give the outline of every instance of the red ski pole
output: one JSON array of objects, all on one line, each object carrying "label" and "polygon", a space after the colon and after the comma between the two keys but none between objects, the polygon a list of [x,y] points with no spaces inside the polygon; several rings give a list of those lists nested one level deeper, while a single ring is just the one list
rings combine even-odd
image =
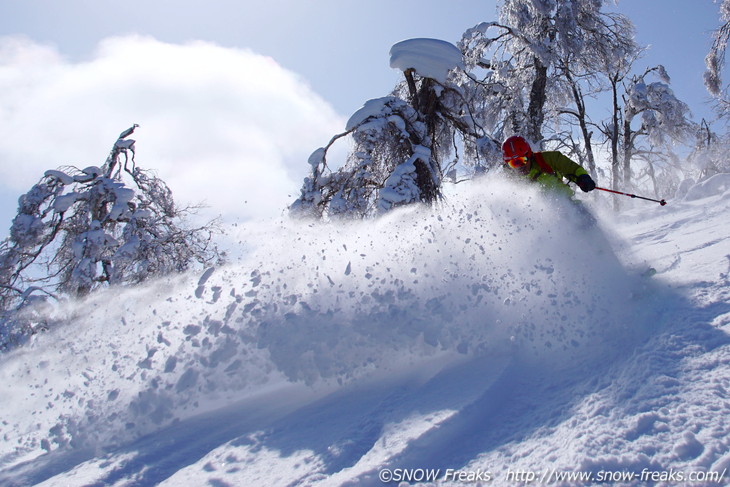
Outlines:
[{"label": "red ski pole", "polygon": [[633,198],[637,198],[658,203],[662,206],[666,205],[668,203],[663,199],[659,200],[640,196],[632,194],[622,192],[608,189],[600,187],[596,187],[596,189],[616,194],[627,196]]}]

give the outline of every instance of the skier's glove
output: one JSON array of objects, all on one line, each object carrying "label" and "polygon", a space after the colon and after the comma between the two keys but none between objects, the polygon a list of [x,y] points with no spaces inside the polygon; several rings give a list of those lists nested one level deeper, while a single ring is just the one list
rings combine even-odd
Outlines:
[{"label": "skier's glove", "polygon": [[584,192],[588,192],[594,190],[596,187],[596,185],[592,178],[587,174],[582,174],[576,179],[576,183],[580,188]]}]

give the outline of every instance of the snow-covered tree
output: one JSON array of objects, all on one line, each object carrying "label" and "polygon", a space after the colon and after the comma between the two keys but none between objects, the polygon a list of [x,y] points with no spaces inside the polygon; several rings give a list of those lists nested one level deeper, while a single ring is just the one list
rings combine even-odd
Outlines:
[{"label": "snow-covered tree", "polygon": [[[484,87],[490,101],[485,113],[478,113],[488,131],[493,128],[507,135],[518,133],[537,143],[543,142],[546,119],[554,119],[571,101],[576,103],[577,109],[568,111],[576,116],[579,123],[586,123],[586,114],[581,112],[583,101],[582,84],[595,79],[599,69],[615,59],[624,57],[635,49],[630,22],[623,16],[603,12],[604,0],[505,0],[500,9],[499,21],[482,23],[465,32],[458,46],[464,51],[468,72],[476,68],[480,73],[477,83]],[[497,120],[503,127],[489,127],[488,120]],[[583,136],[588,136],[587,128]]]},{"label": "snow-covered tree", "polygon": [[[312,170],[304,182],[300,196],[291,207],[294,213],[318,217],[342,215],[362,217],[380,213],[401,205],[416,202],[432,203],[439,198],[444,175],[452,165],[451,156],[459,146],[475,155],[484,145],[479,129],[474,122],[468,102],[456,81],[463,68],[462,53],[451,43],[434,39],[411,39],[395,44],[391,50],[391,66],[403,72],[405,80],[391,95],[369,101],[349,119],[344,133],[336,135],[327,146],[316,150],[309,159]],[[327,161],[328,151],[335,142],[350,134],[355,144],[345,164],[335,171],[330,170]]]},{"label": "snow-covered tree", "polygon": [[222,257],[210,240],[217,227],[214,222],[197,227],[190,227],[184,222],[191,208],[177,208],[170,190],[162,180],[137,166],[134,161],[135,143],[130,137],[137,125],[121,133],[103,166],[83,168],[67,167],[47,171],[37,184],[19,198],[18,214],[13,220],[9,237],[0,244],[0,306],[7,313],[38,298],[49,296],[82,296],[101,286],[138,283],[151,277],[186,270],[196,263],[207,264]]},{"label": "snow-covered tree", "polygon": [[[632,164],[638,160],[644,163],[644,172],[652,181],[655,191],[659,189],[657,182],[657,162],[677,160],[670,146],[688,141],[692,134],[692,125],[689,119],[689,107],[675,96],[668,84],[670,80],[663,66],[658,66],[647,70],[643,74],[633,76],[626,85],[626,90],[623,96],[623,118],[622,137],[623,159],[623,183],[628,189],[633,178],[641,176],[632,172]],[[649,82],[645,79],[651,74],[656,75],[660,81]],[[638,118],[639,126],[634,122]]]},{"label": "snow-covered tree", "polygon": [[[641,50],[634,40],[634,26],[627,17],[613,13],[597,13],[592,17],[593,28],[585,31],[586,38],[584,48],[578,52],[565,51],[559,56],[557,66],[559,73],[558,82],[564,85],[564,90],[568,93],[573,106],[567,106],[559,111],[570,129],[564,138],[571,142],[572,152],[591,173],[596,174],[597,170],[593,147],[593,129],[595,125],[588,112],[587,98],[592,97],[606,91],[615,92],[618,80],[623,79],[624,67],[630,67],[634,58],[638,56]],[[573,139],[574,126],[580,135],[582,145]]]},{"label": "snow-covered tree", "polygon": [[[601,125],[600,129],[603,136],[603,141],[608,144],[610,156],[611,182],[614,190],[618,190],[621,180],[621,156],[620,147],[621,141],[622,93],[624,80],[629,76],[635,59],[628,56],[628,58],[619,59],[614,63],[607,64],[603,68],[609,86],[611,99],[610,102],[610,118]],[[614,200],[615,209],[618,209],[618,201]]]},{"label": "snow-covered tree", "polygon": [[[611,116],[601,127],[604,142],[609,146],[613,189],[619,190],[639,186],[645,178],[656,191],[674,189],[678,181],[678,171],[679,159],[675,152],[675,146],[690,141],[695,127],[690,119],[689,107],[675,96],[669,85],[670,79],[664,67],[660,65],[647,69],[640,75],[631,75],[634,59],[628,58],[612,67],[615,71],[607,76],[611,90]],[[614,206],[618,209],[619,200],[614,200]],[[651,81],[650,77],[656,77],[658,81]]]},{"label": "snow-covered tree", "polygon": [[[305,179],[300,198],[291,206],[295,214],[317,217],[342,215],[364,217],[376,211],[379,202],[396,200],[394,193],[389,200],[380,200],[379,196],[388,179],[400,163],[410,160],[412,153],[410,133],[414,132],[416,137],[425,135],[423,124],[418,124],[418,116],[414,108],[400,98],[392,96],[369,101],[351,117],[346,126],[346,132],[335,136],[327,146],[316,150],[308,159],[313,172]],[[354,139],[354,147],[348,156],[348,162],[336,171],[330,171],[327,162],[327,154],[333,143],[349,134]],[[402,200],[415,201],[420,194],[413,178],[406,179],[406,174],[400,174]],[[395,180],[394,176],[390,186],[395,186]]]},{"label": "snow-covered tree", "polygon": [[688,176],[695,180],[704,180],[716,174],[726,172],[730,172],[730,161],[727,157],[728,149],[730,146],[730,141],[727,135],[722,135],[712,130],[710,123],[703,119],[700,123],[694,126],[694,132],[695,142],[691,152],[687,159],[690,170]]},{"label": "snow-covered tree", "polygon": [[729,103],[727,99],[727,94],[723,95],[723,85],[721,73],[725,62],[725,56],[728,40],[730,37],[730,0],[722,0],[719,11],[719,15],[722,25],[715,32],[713,36],[713,42],[709,52],[705,58],[706,68],[704,75],[704,80],[706,88],[713,96],[717,97],[721,104],[721,108],[727,110]]}]

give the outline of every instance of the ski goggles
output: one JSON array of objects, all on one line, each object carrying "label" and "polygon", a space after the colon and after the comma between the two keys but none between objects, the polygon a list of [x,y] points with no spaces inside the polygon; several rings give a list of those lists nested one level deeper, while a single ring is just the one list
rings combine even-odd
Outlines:
[{"label": "ski goggles", "polygon": [[528,161],[528,157],[527,156],[523,156],[521,157],[517,157],[507,160],[506,163],[508,166],[514,169],[521,169],[525,167],[527,165]]}]

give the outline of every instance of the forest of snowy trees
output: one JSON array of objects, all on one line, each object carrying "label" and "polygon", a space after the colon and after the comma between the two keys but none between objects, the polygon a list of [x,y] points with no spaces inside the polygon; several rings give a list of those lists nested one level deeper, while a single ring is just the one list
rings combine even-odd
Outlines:
[{"label": "forest of snowy trees", "polygon": [[[640,190],[655,195],[673,195],[683,180],[699,180],[730,169],[730,165],[722,156],[728,137],[717,133],[713,125],[722,124],[729,105],[720,77],[729,30],[730,8],[726,0],[721,7],[722,26],[716,33],[712,51],[707,55],[707,88],[717,99],[720,121],[691,120],[690,108],[673,94],[669,74],[663,66],[642,66],[643,47],[636,44],[632,20],[608,10],[610,2],[599,0],[504,0],[500,5],[499,18],[469,27],[455,45],[436,39],[413,39],[396,44],[391,51],[390,66],[403,71],[403,80],[388,96],[366,102],[350,119],[344,131],[310,156],[311,174],[305,179],[300,196],[291,207],[293,213],[317,218],[374,216],[404,203],[433,202],[440,197],[444,181],[467,178],[502,167],[501,142],[511,135],[523,135],[538,150],[559,150],[575,160],[607,186],[624,191]],[[328,161],[331,146],[348,139],[352,146],[345,161]],[[609,118],[599,118],[596,113],[605,114],[605,105],[611,108]]]},{"label": "forest of snowy trees", "polygon": [[[469,26],[455,43],[436,39],[408,39],[391,47],[390,66],[403,72],[403,79],[388,95],[365,102],[350,118],[344,130],[309,156],[310,171],[289,214],[320,219],[373,217],[405,204],[437,202],[443,195],[444,183],[461,181],[502,168],[501,141],[514,134],[527,138],[536,150],[559,150],[585,167],[601,184],[623,191],[642,191],[658,197],[674,195],[685,180],[701,181],[721,172],[730,172],[730,163],[724,154],[730,143],[728,133],[720,131],[730,113],[730,97],[721,77],[730,30],[730,0],[721,2],[719,24],[706,60],[705,85],[716,102],[717,120],[691,120],[690,108],[673,94],[669,74],[662,65],[645,66],[631,19],[609,10],[608,0],[502,0],[497,18]],[[152,277],[188,270],[194,264],[205,266],[222,259],[214,243],[215,222],[195,227],[188,222],[189,209],[178,209],[166,184],[134,162],[134,126],[121,133],[103,166],[51,168],[21,199],[7,239],[0,244],[0,350],[46,325],[33,317],[38,305],[53,300],[83,296],[103,286],[136,284]],[[334,144],[350,144],[346,161],[331,161]]]}]

